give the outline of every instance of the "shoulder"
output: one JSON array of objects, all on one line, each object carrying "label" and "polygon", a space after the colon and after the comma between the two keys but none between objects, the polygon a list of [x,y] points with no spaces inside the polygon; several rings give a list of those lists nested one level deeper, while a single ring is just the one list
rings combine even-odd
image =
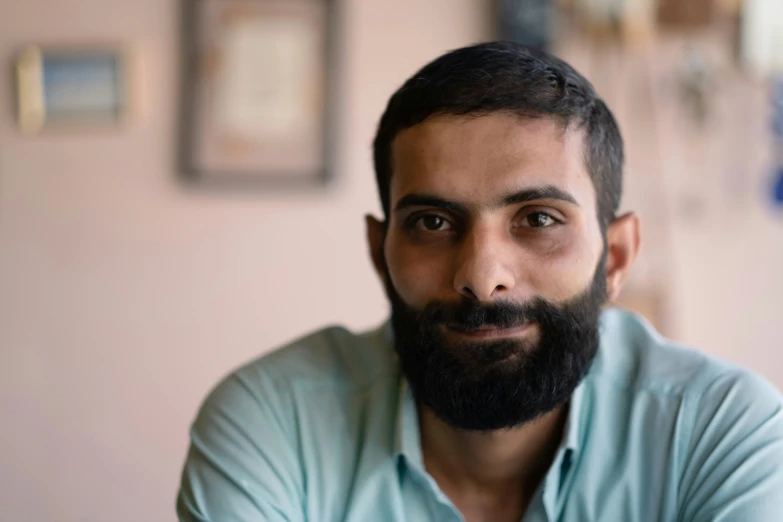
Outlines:
[{"label": "shoulder", "polygon": [[596,373],[622,387],[654,394],[665,395],[695,403],[722,403],[730,395],[735,400],[752,398],[772,409],[783,405],[783,398],[778,390],[760,375],[696,349],[685,347],[661,336],[648,322],[632,313],[612,308],[603,313],[601,325],[601,346],[596,362]]},{"label": "shoulder", "polygon": [[309,334],[252,361],[232,372],[218,383],[205,399],[191,428],[191,444],[183,471],[178,503],[178,513],[183,520],[205,520],[210,516],[215,520],[278,520],[282,513],[294,520],[303,520],[301,509],[308,488],[302,458],[304,449],[310,450],[308,454],[325,455],[334,448],[332,439],[301,431],[302,418],[307,426],[334,421],[334,408],[325,407],[322,398],[338,395],[337,390],[357,388],[380,372],[392,371],[388,362],[392,358],[381,329],[371,332],[355,334],[342,327],[330,327]]},{"label": "shoulder", "polygon": [[[636,418],[639,437],[645,440],[644,455],[655,455],[655,463],[665,462],[673,476],[677,476],[675,492],[680,520],[704,521],[717,520],[769,521],[779,519],[779,493],[783,485],[783,396],[773,385],[760,375],[702,352],[681,346],[661,336],[644,320],[621,310],[609,310],[603,314],[601,348],[588,378],[602,391],[603,404],[615,405],[618,397],[623,397],[629,406],[621,421],[629,423]],[[659,456],[653,449],[657,444],[662,450]]]},{"label": "shoulder", "polygon": [[282,416],[290,416],[296,408],[296,391],[305,388],[317,391],[361,389],[384,375],[394,375],[398,365],[389,339],[388,325],[370,331],[355,333],[341,326],[332,326],[312,332],[256,358],[229,373],[210,392],[202,405],[199,418],[212,417],[218,412],[229,412],[241,416],[252,411],[265,410],[269,415],[277,411]]},{"label": "shoulder", "polygon": [[[778,452],[783,444],[783,397],[777,388],[760,375],[700,351],[684,347],[662,337],[644,320],[628,312],[610,310],[602,318],[602,340],[593,379],[609,387],[604,389],[613,395],[623,393],[658,413],[649,417],[660,422],[662,410],[670,410],[680,458],[699,469],[707,460],[719,454],[749,456],[756,447],[772,445]],[[783,462],[783,454],[778,453],[777,458]],[[732,460],[725,458],[724,464]]]},{"label": "shoulder", "polygon": [[342,403],[339,398],[358,391],[384,373],[394,374],[396,366],[385,326],[370,332],[357,334],[336,326],[313,332],[243,365],[222,379],[211,391],[203,402],[190,431],[191,445],[183,472],[178,509],[183,520],[200,519],[204,513],[220,514],[222,520],[277,519],[280,513],[292,514],[300,512],[306,488],[302,455],[325,459],[334,473],[339,460],[335,449],[342,440],[309,429],[302,431],[302,426],[338,426]]},{"label": "shoulder", "polygon": [[258,381],[269,380],[281,388],[305,384],[313,386],[329,385],[360,388],[383,374],[394,374],[396,367],[396,357],[389,341],[387,325],[385,324],[375,329],[356,333],[342,326],[331,326],[312,332],[273,350],[247,363],[234,372],[235,376],[251,384]]}]

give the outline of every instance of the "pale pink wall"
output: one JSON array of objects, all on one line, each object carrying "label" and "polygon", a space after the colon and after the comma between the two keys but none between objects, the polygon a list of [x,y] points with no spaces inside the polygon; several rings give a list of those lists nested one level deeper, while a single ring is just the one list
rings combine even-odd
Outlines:
[{"label": "pale pink wall", "polygon": [[[340,72],[342,79],[338,180],[326,193],[236,195],[183,190],[173,178],[177,93],[177,8],[175,0],[0,0],[0,225],[0,518],[6,521],[173,521],[173,504],[190,421],[206,390],[228,369],[304,331],[332,321],[363,328],[381,321],[386,311],[384,298],[366,259],[361,214],[378,209],[368,147],[379,115],[390,92],[419,65],[446,49],[486,38],[489,33],[483,0],[344,0]],[[783,384],[779,335],[783,297],[783,223],[754,208],[715,210],[706,230],[682,227],[675,239],[679,268],[674,269],[678,337],[762,371],[779,385]],[[13,126],[9,62],[20,45],[37,42],[72,43],[100,41],[128,42],[139,52],[144,110],[128,128],[114,132],[22,138]]]},{"label": "pale pink wall", "polygon": [[[19,521],[173,521],[173,505],[190,422],[207,389],[232,367],[304,331],[334,321],[361,328],[381,322],[387,306],[365,255],[362,214],[378,210],[369,150],[375,124],[389,95],[415,68],[446,49],[485,38],[487,23],[480,0],[348,0],[342,3],[341,62],[342,92],[338,181],[324,193],[235,195],[183,190],[174,179],[178,10],[175,0],[1,0],[0,5],[0,384],[0,481],[0,519]],[[18,46],[42,41],[57,43],[115,41],[131,44],[139,53],[145,109],[137,120],[122,131],[24,138],[14,129],[8,66]]]}]

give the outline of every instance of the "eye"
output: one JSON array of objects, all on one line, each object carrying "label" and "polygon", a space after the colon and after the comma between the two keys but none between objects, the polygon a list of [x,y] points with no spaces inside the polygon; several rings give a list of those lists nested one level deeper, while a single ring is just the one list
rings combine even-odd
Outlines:
[{"label": "eye", "polygon": [[440,216],[432,214],[428,214],[419,217],[415,219],[413,225],[416,230],[433,232],[449,230],[453,228],[447,220]]},{"label": "eye", "polygon": [[522,226],[534,228],[546,228],[558,223],[558,220],[553,217],[549,214],[544,212],[534,212],[527,215],[523,218]]}]

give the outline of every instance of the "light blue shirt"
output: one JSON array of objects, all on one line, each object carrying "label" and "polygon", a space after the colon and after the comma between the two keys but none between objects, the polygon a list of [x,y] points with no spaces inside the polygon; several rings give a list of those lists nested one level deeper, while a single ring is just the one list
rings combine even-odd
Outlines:
[{"label": "light blue shirt", "polygon": [[[181,521],[240,522],[284,521],[409,522],[425,521],[456,522],[464,519],[423,467],[415,402],[401,375],[388,324],[375,331],[358,335],[339,327],[324,329],[249,363],[226,378],[206,399],[191,430],[192,442],[183,473],[177,509]],[[614,309],[602,314],[600,349],[590,371],[572,396],[564,438],[555,458],[523,520],[527,522],[559,521],[646,522],[783,522],[783,397],[761,377],[703,354],[673,345],[636,316]]]}]

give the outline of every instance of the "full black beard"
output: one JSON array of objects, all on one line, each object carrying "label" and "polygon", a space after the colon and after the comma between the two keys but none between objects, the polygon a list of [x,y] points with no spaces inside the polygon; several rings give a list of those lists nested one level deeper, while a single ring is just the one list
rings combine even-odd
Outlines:
[{"label": "full black beard", "polygon": [[[599,262],[591,285],[577,296],[558,306],[539,297],[521,304],[507,302],[481,303],[465,299],[455,302],[431,302],[422,310],[414,309],[402,300],[387,275],[387,293],[391,303],[395,345],[403,372],[417,401],[431,409],[440,419],[456,429],[482,431],[513,428],[528,422],[566,402],[588,371],[599,345],[599,315],[606,297],[605,254]],[[484,326],[511,327],[533,322],[539,328],[538,342],[515,339],[469,342],[448,342],[442,335],[443,326],[470,331]]]}]

